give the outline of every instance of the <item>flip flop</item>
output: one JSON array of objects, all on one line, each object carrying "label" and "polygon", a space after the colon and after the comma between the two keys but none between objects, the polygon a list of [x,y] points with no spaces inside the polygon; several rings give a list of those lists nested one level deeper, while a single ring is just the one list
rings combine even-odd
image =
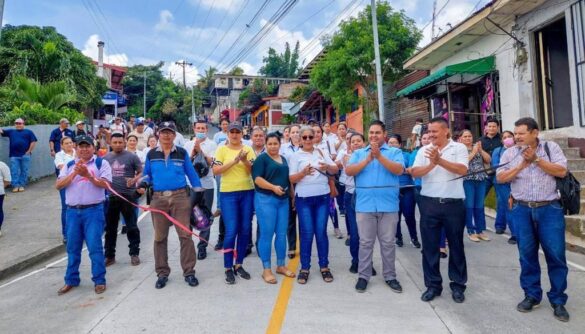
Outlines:
[{"label": "flip flop", "polygon": [[296,277],[295,273],[289,270],[290,269],[282,270],[278,270],[277,268],[276,273],[285,276],[285,277],[294,278]]},{"label": "flip flop", "polygon": [[264,281],[269,284],[277,284],[277,280],[275,276],[274,275],[268,276],[268,278],[263,275],[265,274],[263,274],[261,275]]}]

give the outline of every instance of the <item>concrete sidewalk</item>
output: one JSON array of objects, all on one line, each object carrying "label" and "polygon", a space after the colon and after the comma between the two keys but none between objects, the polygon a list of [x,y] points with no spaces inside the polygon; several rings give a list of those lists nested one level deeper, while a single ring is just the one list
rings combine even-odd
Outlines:
[{"label": "concrete sidewalk", "polygon": [[8,189],[5,197],[4,206],[5,219],[2,228],[2,237],[0,237],[0,280],[4,279],[66,250],[62,242],[60,215],[61,211],[59,192],[54,188],[55,176],[49,176],[29,185],[25,192],[13,193]]}]

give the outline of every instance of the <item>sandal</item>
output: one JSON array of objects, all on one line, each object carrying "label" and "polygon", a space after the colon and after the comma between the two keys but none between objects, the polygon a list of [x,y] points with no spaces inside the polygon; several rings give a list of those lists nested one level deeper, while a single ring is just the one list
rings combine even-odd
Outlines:
[{"label": "sandal", "polygon": [[263,274],[261,275],[264,281],[269,284],[275,284],[277,283],[277,279],[276,278],[272,273],[273,272],[269,272],[269,273],[270,274],[265,276],[265,273],[261,273]]},{"label": "sandal", "polygon": [[331,271],[327,268],[328,269],[321,270],[321,274],[323,279],[326,283],[331,283],[333,280],[334,279],[332,273],[331,275]]},{"label": "sandal", "polygon": [[292,278],[296,277],[296,275],[286,267],[282,266],[284,267],[277,267],[276,272],[278,274],[282,275],[286,277]]},{"label": "sandal", "polygon": [[299,273],[297,280],[298,283],[301,284],[306,284],[308,280],[309,276],[309,271],[307,270],[301,270]]}]

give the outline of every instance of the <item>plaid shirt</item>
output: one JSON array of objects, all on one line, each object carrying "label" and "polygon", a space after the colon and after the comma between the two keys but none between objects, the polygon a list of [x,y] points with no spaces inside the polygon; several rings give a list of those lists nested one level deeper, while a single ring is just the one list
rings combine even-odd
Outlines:
[{"label": "plaid shirt", "polygon": [[[511,182],[511,193],[514,199],[524,201],[551,201],[559,199],[555,177],[543,171],[537,164],[533,163],[521,171]],[[545,141],[539,141],[536,151],[537,156],[541,159],[560,165],[566,168],[567,164],[567,160],[559,145],[553,142],[548,141],[548,147],[550,151],[550,160],[544,148]],[[500,164],[510,163],[497,169],[497,174],[514,168],[520,164],[523,159],[520,151],[521,147],[513,147],[505,151],[501,158]]]}]

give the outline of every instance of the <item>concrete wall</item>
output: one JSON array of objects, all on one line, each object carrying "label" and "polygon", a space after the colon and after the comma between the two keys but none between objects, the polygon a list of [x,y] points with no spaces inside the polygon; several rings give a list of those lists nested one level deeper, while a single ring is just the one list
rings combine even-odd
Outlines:
[{"label": "concrete wall", "polygon": [[[30,125],[25,127],[33,131],[38,141],[35,148],[32,153],[30,171],[29,175],[32,180],[38,179],[55,173],[54,160],[50,155],[49,144],[49,139],[51,131],[59,125]],[[0,160],[6,163],[10,167],[9,158],[9,140],[5,137],[0,137]]]}]

